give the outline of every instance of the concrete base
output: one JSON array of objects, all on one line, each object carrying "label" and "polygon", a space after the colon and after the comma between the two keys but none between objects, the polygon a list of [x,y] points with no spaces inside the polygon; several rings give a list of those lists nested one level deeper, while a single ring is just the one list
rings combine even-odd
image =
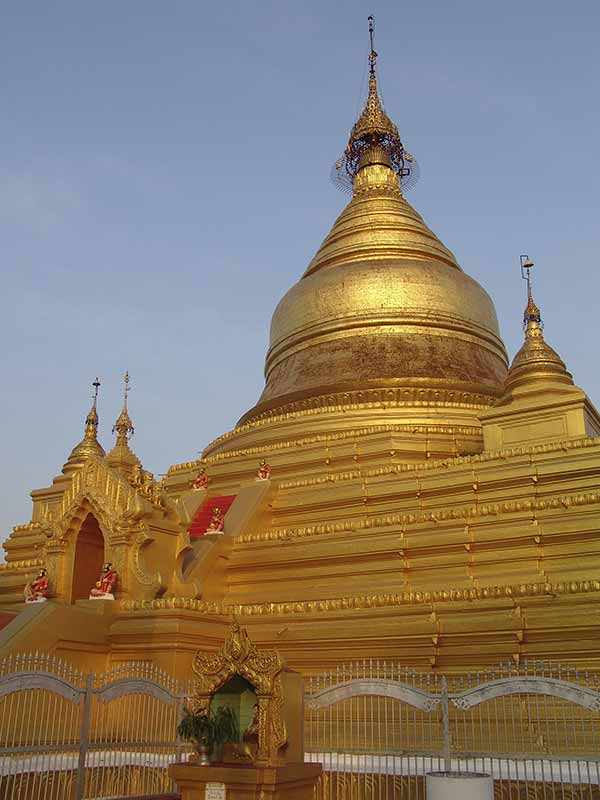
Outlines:
[{"label": "concrete base", "polygon": [[[210,783],[208,797],[220,795],[225,800],[254,800],[258,797],[265,800],[312,800],[315,783],[323,770],[320,764],[293,764],[276,767],[257,767],[249,765],[226,765],[200,766],[177,762],[169,767],[169,775],[177,784],[183,800],[204,800],[207,796],[206,786]],[[225,788],[220,793],[215,784]]]},{"label": "concrete base", "polygon": [[482,773],[456,772],[435,772],[426,775],[426,800],[493,800],[494,795],[493,786],[493,780],[490,775]]}]

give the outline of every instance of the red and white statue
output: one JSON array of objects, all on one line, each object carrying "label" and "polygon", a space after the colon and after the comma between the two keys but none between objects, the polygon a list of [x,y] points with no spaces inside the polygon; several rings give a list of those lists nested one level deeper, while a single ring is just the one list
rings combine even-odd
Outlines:
[{"label": "red and white statue", "polygon": [[114,600],[114,596],[113,592],[117,582],[118,575],[110,562],[106,562],[102,567],[102,571],[98,580],[90,592],[89,599],[108,600]]},{"label": "red and white statue", "polygon": [[270,479],[272,468],[266,461],[265,459],[260,460],[259,468],[257,474],[256,480],[266,480]]},{"label": "red and white statue", "polygon": [[224,515],[221,509],[215,506],[212,510],[212,516],[211,521],[207,529],[206,528],[206,533],[224,533]]},{"label": "red and white statue", "polygon": [[27,583],[24,590],[25,603],[33,603],[46,602],[49,590],[49,582],[47,576],[47,570],[42,568],[35,579]]},{"label": "red and white statue", "polygon": [[194,481],[192,483],[192,488],[195,490],[203,490],[207,488],[209,483],[209,478],[206,472],[205,468],[201,468],[201,469]]}]

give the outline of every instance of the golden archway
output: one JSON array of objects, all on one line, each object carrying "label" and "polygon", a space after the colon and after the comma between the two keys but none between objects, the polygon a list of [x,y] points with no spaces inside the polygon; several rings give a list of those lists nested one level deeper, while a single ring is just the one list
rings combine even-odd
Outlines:
[{"label": "golden archway", "polygon": [[105,560],[105,541],[99,522],[91,511],[85,517],[78,531],[74,544],[71,587],[71,602],[89,597],[90,590],[94,586]]}]

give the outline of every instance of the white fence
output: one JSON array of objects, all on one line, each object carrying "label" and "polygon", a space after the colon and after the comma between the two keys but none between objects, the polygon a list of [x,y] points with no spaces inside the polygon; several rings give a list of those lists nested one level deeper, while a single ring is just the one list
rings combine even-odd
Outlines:
[{"label": "white fence", "polygon": [[[600,800],[600,690],[598,675],[539,663],[455,676],[415,672],[389,662],[371,660],[340,666],[330,673],[306,679],[305,759],[323,763],[324,773],[314,800],[422,800],[424,773],[450,769],[492,772],[497,800]],[[175,731],[185,697],[191,695],[192,686],[175,680],[146,662],[131,663],[102,675],[84,675],[67,664],[45,655],[32,654],[7,659],[0,666],[0,796],[20,800],[75,800],[153,795],[176,791],[167,774],[167,764],[182,758],[189,748],[176,740]]]}]

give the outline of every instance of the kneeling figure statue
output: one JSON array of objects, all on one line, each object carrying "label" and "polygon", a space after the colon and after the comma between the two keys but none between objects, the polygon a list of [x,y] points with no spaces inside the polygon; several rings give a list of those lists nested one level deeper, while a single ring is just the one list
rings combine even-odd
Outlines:
[{"label": "kneeling figure statue", "polygon": [[212,510],[212,517],[209,525],[207,529],[206,528],[206,533],[217,533],[224,534],[224,515],[221,509],[215,506]]},{"label": "kneeling figure statue", "polygon": [[110,562],[106,562],[102,567],[102,571],[98,580],[90,592],[89,599],[108,600],[114,600],[113,590],[117,581],[117,573]]},{"label": "kneeling figure statue", "polygon": [[49,582],[47,576],[47,570],[42,568],[35,579],[27,583],[24,590],[25,603],[33,603],[46,602],[49,589]]}]

